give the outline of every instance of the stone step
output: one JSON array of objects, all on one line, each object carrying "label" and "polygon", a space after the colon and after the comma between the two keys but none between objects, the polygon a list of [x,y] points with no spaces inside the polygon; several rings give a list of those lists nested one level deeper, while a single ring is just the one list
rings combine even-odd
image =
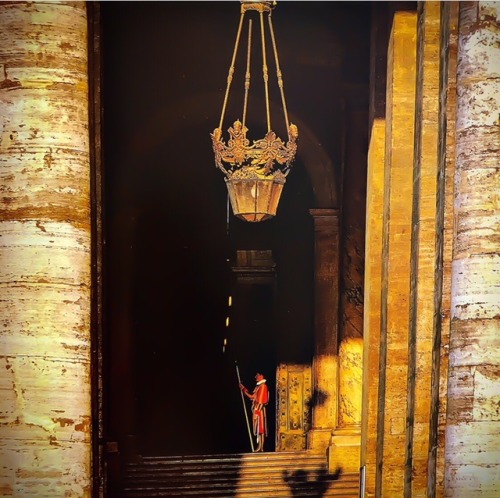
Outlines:
[{"label": "stone step", "polygon": [[265,471],[269,473],[274,471],[281,474],[282,469],[316,471],[325,468],[325,457],[288,454],[278,457],[266,453],[258,455],[232,455],[216,457],[196,457],[192,458],[182,457],[173,457],[168,460],[164,458],[152,460],[148,458],[138,463],[127,464],[127,475],[136,477],[161,474],[166,476],[178,473],[180,471],[186,475],[202,475],[207,473],[215,475],[222,474],[242,475]]},{"label": "stone step", "polygon": [[201,473],[200,475],[190,476],[180,473],[167,476],[150,475],[146,477],[128,476],[124,479],[124,483],[137,486],[146,486],[152,483],[166,487],[181,485],[187,485],[195,487],[201,487],[209,485],[217,485],[220,483],[227,485],[232,484],[237,485],[243,483],[247,484],[260,482],[279,484],[283,482],[318,482],[325,481],[332,482],[341,478],[343,482],[346,481],[357,481],[357,474],[352,474],[349,478],[345,476],[338,477],[324,472],[317,471],[298,473],[288,473],[281,471],[280,472],[268,473],[256,472],[245,475],[231,474],[225,474],[212,475],[209,473]]},{"label": "stone step", "polygon": [[303,452],[263,453],[220,455],[203,455],[160,457],[143,457],[140,462],[127,464],[123,482],[123,498],[173,497],[194,496],[210,498],[237,498],[312,497],[350,497],[358,495],[359,477],[358,473],[334,475],[326,472],[326,456],[302,451]]},{"label": "stone step", "polygon": [[311,496],[327,498],[330,497],[347,497],[358,496],[359,492],[359,487],[355,484],[350,485],[334,483],[330,486],[324,486],[320,487],[310,484],[308,485],[304,484],[293,486],[259,486],[231,488],[232,487],[219,488],[215,487],[202,489],[193,489],[185,487],[175,489],[158,486],[135,488],[124,488],[123,492],[120,496],[124,498],[178,497],[187,496],[195,496],[211,498],[237,497],[260,498],[283,497]]},{"label": "stone step", "polygon": [[240,487],[236,489],[231,487],[221,488],[215,487],[208,489],[192,489],[185,487],[176,489],[164,488],[157,486],[142,488],[124,489],[124,498],[183,497],[188,497],[195,496],[203,498],[270,498],[286,497],[288,498],[305,497],[328,498],[332,497],[347,498],[359,495],[359,489],[356,483],[346,483],[336,482],[327,487],[319,486],[304,483],[299,485],[264,486]]},{"label": "stone step", "polygon": [[250,465],[247,463],[241,465],[215,464],[205,466],[201,464],[171,467],[167,466],[155,467],[144,467],[136,466],[127,468],[127,474],[135,476],[146,476],[154,474],[171,475],[181,472],[187,475],[198,475],[206,473],[215,474],[230,474],[239,475],[264,471],[269,472],[280,472],[285,468],[291,470],[322,471],[325,467],[315,463],[301,462],[297,462],[286,465],[271,465],[262,464]]},{"label": "stone step", "polygon": [[229,463],[254,462],[279,462],[284,463],[289,460],[293,462],[300,461],[315,462],[320,464],[325,462],[325,456],[320,454],[306,451],[298,452],[282,452],[272,453],[270,452],[242,454],[228,454],[181,456],[172,456],[142,457],[141,461],[136,463],[130,463],[129,466],[136,466],[141,465],[145,466],[166,465],[172,465],[179,464],[183,465],[200,463],[204,464],[217,463],[223,462],[229,464]]}]

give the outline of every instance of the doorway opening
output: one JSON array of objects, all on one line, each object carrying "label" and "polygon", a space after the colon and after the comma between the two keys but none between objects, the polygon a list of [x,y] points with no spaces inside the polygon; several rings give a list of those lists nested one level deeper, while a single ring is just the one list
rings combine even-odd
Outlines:
[{"label": "doorway opening", "polygon": [[[256,368],[263,368],[253,348],[265,343],[265,373],[273,384],[279,364],[310,364],[313,350],[313,221],[308,210],[318,206],[318,191],[330,182],[317,182],[313,193],[311,179],[300,155],[288,177],[276,218],[256,225],[230,218],[227,232],[227,197],[223,177],[214,166],[209,134],[219,117],[224,79],[233,44],[235,10],[223,4],[176,2],[104,2],[102,6],[104,63],[103,67],[105,203],[105,274],[106,436],[123,446],[135,438],[135,446],[140,453],[166,455],[241,451],[248,443],[233,360],[222,348],[226,336],[227,298],[232,289],[231,263],[239,250],[271,250],[276,266],[276,286],[272,294],[267,286],[257,286],[245,298],[249,319],[257,308],[260,327],[241,326],[242,349],[249,351],[248,366],[239,358],[243,381],[251,388]],[[288,41],[280,35],[283,68],[296,68],[301,77],[287,73],[287,98],[294,101],[299,116],[313,127],[308,140],[331,161],[326,169],[335,177],[332,164],[340,164],[340,120],[331,116],[341,116],[341,39],[331,27],[333,21],[343,24],[342,16],[333,15],[335,3],[314,3],[314,8],[301,2],[284,3],[279,7],[291,27]],[[315,153],[309,152],[308,166],[318,166]],[[304,86],[317,90],[304,99]],[[297,40],[308,40],[312,47],[307,48]],[[322,205],[331,201],[324,193]],[[273,407],[277,393],[271,389]],[[235,306],[243,303],[235,294]]]}]

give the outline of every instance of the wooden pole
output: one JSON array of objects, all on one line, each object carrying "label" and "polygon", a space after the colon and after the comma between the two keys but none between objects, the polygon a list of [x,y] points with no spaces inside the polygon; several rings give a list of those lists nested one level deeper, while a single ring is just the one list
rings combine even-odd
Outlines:
[{"label": "wooden pole", "polygon": [[[250,441],[252,452],[254,452],[254,448],[252,436],[248,417],[247,409],[244,398],[243,391],[240,389],[241,396],[242,400],[246,423]],[[241,384],[241,380],[238,365],[236,361],[235,360],[236,374],[237,372],[238,383]]]}]

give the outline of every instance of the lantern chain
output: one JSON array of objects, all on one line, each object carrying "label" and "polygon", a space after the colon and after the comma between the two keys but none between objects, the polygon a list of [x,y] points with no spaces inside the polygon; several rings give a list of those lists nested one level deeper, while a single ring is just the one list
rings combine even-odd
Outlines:
[{"label": "lantern chain", "polygon": [[287,132],[290,139],[289,123],[288,114],[285,98],[283,80],[282,77],[282,73],[280,68],[277,47],[274,32],[271,16],[271,11],[268,16],[268,20],[270,31],[273,48],[275,60],[278,82],[278,84],[280,91],[282,102],[285,120]]},{"label": "lantern chain", "polygon": [[238,49],[239,43],[242,27],[244,16],[244,12],[242,12],[240,16],[240,20],[237,33],[231,64],[228,74],[226,90],[220,119],[219,128],[222,129],[223,119],[225,114],[228,98],[230,88],[233,77],[236,57]]},{"label": "lantern chain", "polygon": [[250,85],[250,64],[251,54],[252,32],[252,19],[249,19],[248,41],[247,54],[247,65],[245,77],[245,90],[244,101],[242,122],[243,128],[245,127],[247,107],[248,100],[248,96]]},{"label": "lantern chain", "polygon": [[270,108],[269,101],[268,78],[268,72],[266,54],[265,38],[264,27],[263,12],[260,12],[261,37],[262,45],[263,69],[263,76],[265,91],[266,111],[268,131],[269,132],[271,131],[271,127]]}]

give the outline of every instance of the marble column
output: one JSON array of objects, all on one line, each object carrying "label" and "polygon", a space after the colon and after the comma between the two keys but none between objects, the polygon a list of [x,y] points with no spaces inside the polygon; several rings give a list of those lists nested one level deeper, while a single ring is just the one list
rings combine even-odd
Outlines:
[{"label": "marble column", "polygon": [[0,313],[2,324],[0,338],[0,384],[1,438],[0,495],[22,497],[91,497],[90,309],[91,286],[90,241],[90,187],[87,15],[85,2],[2,2],[0,6]]},{"label": "marble column", "polygon": [[487,1],[460,2],[457,78],[456,150],[454,213],[454,240],[453,247],[451,320],[445,458],[445,496],[485,497],[498,496],[500,492],[500,466],[498,447],[500,394],[498,388],[500,380],[500,176],[499,168],[500,146],[500,3]]}]

